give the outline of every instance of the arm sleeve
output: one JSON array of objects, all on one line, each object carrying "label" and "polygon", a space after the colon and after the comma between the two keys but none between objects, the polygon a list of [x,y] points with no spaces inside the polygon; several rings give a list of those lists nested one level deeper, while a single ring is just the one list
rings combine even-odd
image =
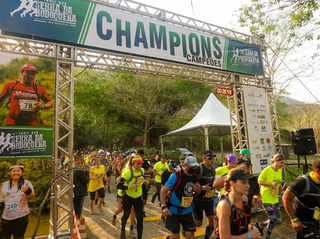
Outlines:
[{"label": "arm sleeve", "polygon": [[117,185],[117,189],[128,190],[128,186],[124,185],[126,181],[126,179],[125,179],[121,177],[121,178],[118,184]]}]

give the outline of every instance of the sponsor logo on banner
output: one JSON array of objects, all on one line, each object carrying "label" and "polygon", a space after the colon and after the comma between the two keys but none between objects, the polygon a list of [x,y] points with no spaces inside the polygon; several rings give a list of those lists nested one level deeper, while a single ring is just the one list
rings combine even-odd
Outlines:
[{"label": "sponsor logo on banner", "polygon": [[253,107],[258,107],[258,104],[255,104],[249,103],[248,106]]},{"label": "sponsor logo on banner", "polygon": [[258,115],[258,118],[263,119],[265,119],[265,115]]},{"label": "sponsor logo on banner", "polygon": [[29,17],[33,18],[35,22],[38,22],[52,24],[68,26],[76,26],[77,22],[77,16],[73,12],[73,7],[68,5],[67,1],[61,1],[49,0],[45,1],[25,0],[20,0],[21,2],[19,6],[10,12],[11,17],[17,17],[24,18]]},{"label": "sponsor logo on banner", "polygon": [[233,53],[233,55],[231,59],[230,58],[230,63],[238,65],[255,65],[259,66],[260,64],[259,54],[257,50],[243,48],[241,49],[237,47],[233,47],[232,51]]},{"label": "sponsor logo on banner", "polygon": [[260,113],[266,113],[267,111],[266,110],[258,109],[257,108],[257,112]]},{"label": "sponsor logo on banner", "polygon": [[263,165],[267,165],[268,163],[268,159],[260,159],[260,164]]},{"label": "sponsor logo on banner", "polygon": [[266,105],[260,105],[261,108],[266,108]]}]

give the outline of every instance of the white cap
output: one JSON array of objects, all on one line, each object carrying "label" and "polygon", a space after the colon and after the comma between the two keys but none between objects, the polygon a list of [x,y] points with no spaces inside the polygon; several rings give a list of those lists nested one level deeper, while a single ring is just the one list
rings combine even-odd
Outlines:
[{"label": "white cap", "polygon": [[185,162],[185,164],[187,164],[191,166],[198,166],[199,165],[195,157],[191,156],[187,156],[189,157],[186,157]]}]

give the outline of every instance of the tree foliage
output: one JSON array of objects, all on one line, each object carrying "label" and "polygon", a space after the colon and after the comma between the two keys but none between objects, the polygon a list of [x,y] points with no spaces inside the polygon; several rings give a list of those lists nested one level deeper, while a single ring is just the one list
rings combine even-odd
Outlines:
[{"label": "tree foliage", "polygon": [[316,69],[316,61],[309,56],[304,56],[303,50],[298,54],[296,49],[301,49],[304,43],[319,37],[320,22],[316,15],[319,8],[319,1],[299,0],[289,0],[285,1],[273,0],[251,0],[251,4],[243,6],[240,10],[239,19],[240,25],[247,28],[254,37],[264,41],[267,45],[268,59],[265,66],[267,77],[270,77],[276,91],[276,96],[287,94],[286,90],[293,80],[302,77],[309,77],[315,74]]},{"label": "tree foliage", "polygon": [[154,77],[140,76],[128,74],[113,74],[96,71],[87,71],[78,76],[75,85],[75,137],[77,148],[84,148],[89,145],[100,147],[113,148],[113,144],[121,148],[128,148],[139,143],[141,147],[148,147],[157,146],[159,136],[169,131],[171,127],[171,122],[180,115],[186,115],[201,107],[211,91],[211,87],[206,85],[192,82],[172,80]]}]

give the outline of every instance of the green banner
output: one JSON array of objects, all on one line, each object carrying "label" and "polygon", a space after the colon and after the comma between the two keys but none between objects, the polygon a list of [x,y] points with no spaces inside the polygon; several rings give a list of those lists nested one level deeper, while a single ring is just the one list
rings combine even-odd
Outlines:
[{"label": "green banner", "polygon": [[11,159],[34,158],[51,158],[53,150],[53,128],[45,128],[39,127],[35,128],[27,127],[0,127],[0,159]]}]

